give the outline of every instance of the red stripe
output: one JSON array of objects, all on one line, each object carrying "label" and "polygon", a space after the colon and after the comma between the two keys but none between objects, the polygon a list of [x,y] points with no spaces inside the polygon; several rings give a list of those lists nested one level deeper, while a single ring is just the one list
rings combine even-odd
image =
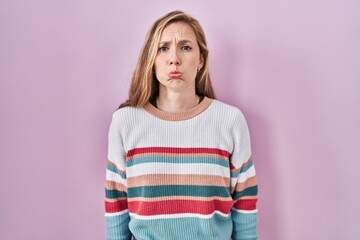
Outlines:
[{"label": "red stripe", "polygon": [[182,154],[201,153],[216,154],[221,155],[227,157],[231,154],[225,150],[218,149],[214,148],[181,148],[161,147],[148,147],[144,148],[138,148],[130,150],[127,153],[127,158],[136,154],[149,153],[171,153]]},{"label": "red stripe", "polygon": [[222,201],[218,200],[210,201],[183,200],[182,200],[167,200],[163,201],[147,202],[136,201],[132,201],[128,203],[129,208],[129,212],[135,213],[140,215],[147,216],[162,214],[174,214],[187,213],[208,214],[212,214],[216,210],[226,214],[229,213],[233,203],[232,201]]},{"label": "red stripe", "polygon": [[241,210],[255,210],[256,208],[257,199],[241,199],[239,200],[235,203],[234,208]]},{"label": "red stripe", "polygon": [[111,202],[105,201],[105,209],[106,213],[113,213],[122,211],[126,209],[127,209],[127,199],[122,199],[124,200],[118,200],[114,202]]},{"label": "red stripe", "polygon": [[240,169],[236,169],[234,165],[231,163],[230,164],[230,170],[233,171],[239,170]]}]

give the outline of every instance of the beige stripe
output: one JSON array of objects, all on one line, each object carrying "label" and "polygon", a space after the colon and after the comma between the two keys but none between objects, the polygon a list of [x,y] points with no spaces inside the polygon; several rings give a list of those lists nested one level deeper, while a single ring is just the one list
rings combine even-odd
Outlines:
[{"label": "beige stripe", "polygon": [[231,192],[233,192],[235,188],[237,192],[238,191],[241,191],[249,187],[255,186],[257,185],[256,176],[252,176],[254,177],[249,178],[244,182],[239,183],[241,182],[236,183],[236,186],[231,188]]},{"label": "beige stripe", "polygon": [[156,117],[157,117],[164,120],[174,121],[178,121],[190,119],[200,114],[206,110],[209,107],[213,100],[207,97],[205,97],[198,105],[191,109],[181,112],[167,112],[159,109],[152,105],[152,104],[148,102],[143,108],[148,112]]},{"label": "beige stripe", "polygon": [[108,159],[107,164],[108,164],[116,168],[116,167],[115,163]]},{"label": "beige stripe", "polygon": [[257,194],[256,196],[245,196],[238,198],[242,200],[246,200],[257,199],[258,198]]},{"label": "beige stripe", "polygon": [[117,182],[111,181],[106,181],[106,189],[111,190],[115,190],[127,192],[127,188],[122,184]]},{"label": "beige stripe", "polygon": [[105,201],[108,202],[115,202],[120,200],[124,200],[128,198],[124,197],[122,198],[105,198]]},{"label": "beige stripe", "polygon": [[186,196],[167,196],[163,197],[147,198],[142,197],[128,198],[128,202],[136,201],[151,202],[169,200],[186,200],[205,201],[211,201],[215,200],[226,201],[233,201],[231,197],[220,197],[216,196],[210,197],[204,197]]},{"label": "beige stripe", "polygon": [[127,161],[132,160],[136,158],[138,158],[150,156],[157,156],[176,157],[194,157],[192,156],[201,157],[208,157],[221,159],[227,161],[229,160],[229,158],[222,155],[217,154],[213,154],[195,153],[190,154],[172,153],[159,153],[154,152],[150,153],[146,153],[136,154],[126,158]]},{"label": "beige stripe", "polygon": [[234,200],[234,204],[238,202],[240,200],[248,200],[257,199],[258,198],[257,194],[256,196],[246,196],[238,198],[235,202]]},{"label": "beige stripe", "polygon": [[226,187],[230,186],[230,178],[223,177],[219,176],[203,175],[179,174],[174,175],[174,174],[151,174],[146,175],[142,175],[134,177],[127,178],[127,183],[128,187],[148,186],[165,185],[163,184],[170,185],[191,185],[212,186],[222,186]]},{"label": "beige stripe", "polygon": [[122,174],[125,174],[125,171],[117,168],[118,167],[114,164],[116,163],[114,163],[110,160],[108,160],[107,163],[113,167],[119,172]]}]

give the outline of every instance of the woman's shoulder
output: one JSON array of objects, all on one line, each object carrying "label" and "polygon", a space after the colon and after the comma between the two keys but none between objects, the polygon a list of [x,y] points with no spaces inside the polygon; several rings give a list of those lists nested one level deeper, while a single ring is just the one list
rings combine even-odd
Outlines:
[{"label": "woman's shoulder", "polygon": [[112,117],[118,119],[123,119],[125,120],[131,118],[131,116],[137,115],[143,111],[143,108],[139,107],[135,107],[127,106],[118,109],[113,112]]},{"label": "woman's shoulder", "polygon": [[228,123],[234,131],[238,131],[240,128],[241,132],[243,129],[247,129],[247,121],[245,117],[245,116],[240,108],[235,106],[218,100],[214,100],[213,102],[214,106],[214,110],[221,120],[222,123]]},{"label": "woman's shoulder", "polygon": [[228,103],[215,99],[213,101],[213,107],[214,111],[215,111],[225,115],[222,116],[232,116],[238,118],[245,118],[243,113],[241,109],[240,108]]}]

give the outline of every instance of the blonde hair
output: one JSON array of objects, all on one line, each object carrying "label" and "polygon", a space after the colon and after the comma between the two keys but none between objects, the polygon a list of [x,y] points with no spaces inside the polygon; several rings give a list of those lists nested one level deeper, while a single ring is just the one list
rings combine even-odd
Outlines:
[{"label": "blonde hair", "polygon": [[200,54],[204,61],[203,66],[198,73],[195,80],[196,82],[196,94],[200,96],[205,96],[214,99],[215,95],[211,82],[209,71],[208,55],[209,53],[204,32],[200,24],[196,19],[181,11],[173,11],[156,20],[146,35],[145,41],[138,60],[137,65],[133,74],[130,87],[128,99],[118,107],[121,108],[127,106],[138,107],[142,107],[151,99],[159,94],[159,83],[154,72],[154,65],[155,59],[158,53],[158,47],[163,30],[171,23],[178,22],[183,22],[189,25],[193,30],[196,36],[200,51]]}]

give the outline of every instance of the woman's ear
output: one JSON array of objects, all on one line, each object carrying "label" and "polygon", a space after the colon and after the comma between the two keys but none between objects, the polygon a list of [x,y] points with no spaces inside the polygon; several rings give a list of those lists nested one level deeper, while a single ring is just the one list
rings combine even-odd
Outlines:
[{"label": "woman's ear", "polygon": [[204,59],[203,54],[200,54],[200,60],[199,64],[198,69],[201,69],[203,67],[204,63]]}]

